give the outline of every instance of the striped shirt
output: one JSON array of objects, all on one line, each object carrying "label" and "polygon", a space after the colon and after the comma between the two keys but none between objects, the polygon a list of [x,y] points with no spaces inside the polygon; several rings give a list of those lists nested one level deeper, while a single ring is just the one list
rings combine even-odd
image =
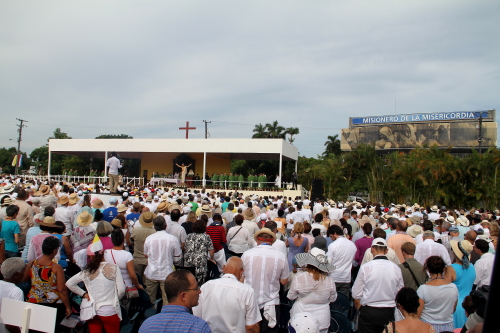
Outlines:
[{"label": "striped shirt", "polygon": [[222,243],[227,243],[224,227],[219,224],[213,224],[209,226],[208,226],[206,230],[206,235],[207,233],[210,237],[212,241],[215,253],[216,252],[217,252],[223,248]]},{"label": "striped shirt", "polygon": [[175,305],[165,305],[160,313],[149,318],[140,327],[139,333],[158,333],[162,332],[181,333],[211,333],[211,329],[206,321],[189,313],[189,311],[186,307]]}]

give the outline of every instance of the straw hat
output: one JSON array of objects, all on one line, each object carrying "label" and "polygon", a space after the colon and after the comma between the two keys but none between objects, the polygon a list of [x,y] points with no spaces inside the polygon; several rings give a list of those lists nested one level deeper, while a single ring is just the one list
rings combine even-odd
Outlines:
[{"label": "straw hat", "polygon": [[419,225],[415,225],[413,226],[407,230],[408,234],[409,235],[413,238],[416,238],[417,235],[421,234],[423,230],[421,226]]},{"label": "straw hat", "polygon": [[118,228],[122,228],[122,221],[118,219],[114,219],[111,221],[111,225],[113,225],[113,226]]},{"label": "straw hat", "polygon": [[69,204],[72,205],[76,204],[79,200],[77,193],[72,193],[71,195],[70,193],[69,200]]},{"label": "straw hat", "polygon": [[328,259],[324,250],[317,248],[312,248],[309,253],[300,253],[296,255],[296,259],[299,266],[302,267],[309,265],[311,265],[326,273],[329,273],[333,271],[333,266],[328,263]]},{"label": "straw hat", "polygon": [[15,189],[11,186],[13,185],[6,185],[0,190],[0,194],[3,194],[12,192]]},{"label": "straw hat", "polygon": [[416,215],[412,216],[409,219],[411,223],[411,225],[416,224],[418,224],[420,221],[420,217]]},{"label": "straw hat", "polygon": [[77,224],[83,227],[83,226],[87,226],[91,224],[93,220],[93,216],[87,211],[83,211],[83,212],[79,214],[76,218],[76,220]]},{"label": "straw hat", "polygon": [[[461,261],[464,255],[462,251],[460,250],[458,241],[454,240],[450,240],[452,241],[449,241],[451,247],[454,253],[459,259]],[[471,253],[473,249],[473,245],[468,241],[464,240],[459,242],[460,244],[467,254]]]},{"label": "straw hat", "polygon": [[156,216],[157,215],[149,211],[145,211],[147,212],[142,213],[139,218],[139,222],[141,225],[142,226],[147,228],[153,226],[153,220]]},{"label": "straw hat", "polygon": [[470,221],[466,217],[462,215],[463,216],[461,216],[457,218],[457,222],[462,226],[468,227],[470,225]]},{"label": "straw hat", "polygon": [[242,214],[245,220],[251,220],[255,219],[256,214],[254,210],[250,208],[248,208],[244,210]]},{"label": "straw hat", "polygon": [[176,203],[171,203],[168,207],[168,211],[171,213],[173,210],[178,209],[180,212],[181,210],[181,209],[180,205],[175,202]]},{"label": "straw hat", "polygon": [[39,225],[47,227],[56,227],[56,221],[54,217],[52,216],[46,216],[43,220],[43,222],[39,222]]},{"label": "straw hat", "polygon": [[2,206],[8,206],[13,204],[15,202],[8,196],[6,196],[3,203],[2,202]]},{"label": "straw hat", "polygon": [[66,195],[64,195],[58,198],[60,199],[57,200],[57,204],[63,205],[69,202],[69,197]]},{"label": "straw hat", "polygon": [[376,221],[372,218],[371,218],[366,215],[364,215],[359,221],[360,226],[362,227],[365,225],[363,224],[370,223],[374,229],[376,225]]},{"label": "straw hat", "polygon": [[39,195],[48,195],[50,192],[50,187],[48,185],[42,184],[44,185],[41,185],[38,192],[36,193]]},{"label": "straw hat", "polygon": [[453,224],[455,223],[455,219],[454,217],[450,215],[451,216],[447,216],[445,219],[445,221],[449,222],[449,223]]},{"label": "straw hat", "polygon": [[163,212],[167,210],[168,206],[167,202],[163,201],[157,206],[157,212]]},{"label": "straw hat", "polygon": [[272,236],[273,240],[273,244],[276,240],[276,234],[273,232],[268,228],[262,228],[254,234],[254,238],[256,242],[258,240],[258,236],[262,234],[267,234],[271,236]]},{"label": "straw hat", "polygon": [[99,209],[103,207],[104,205],[101,199],[98,199],[94,200],[92,204],[92,208]]},{"label": "straw hat", "polygon": [[211,208],[207,205],[203,205],[200,212],[202,216],[204,214],[205,214],[209,216],[213,213],[212,212]]},{"label": "straw hat", "polygon": [[123,204],[119,204],[117,207],[117,211],[118,213],[127,211],[127,206],[126,206]]},{"label": "straw hat", "polygon": [[435,205],[431,207],[431,211],[436,212],[440,209],[437,207],[439,206]]}]

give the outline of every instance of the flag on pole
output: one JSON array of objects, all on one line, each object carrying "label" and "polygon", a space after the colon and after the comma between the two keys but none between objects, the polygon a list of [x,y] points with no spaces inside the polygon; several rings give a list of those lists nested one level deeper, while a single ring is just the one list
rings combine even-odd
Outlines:
[{"label": "flag on pole", "polygon": [[92,243],[90,246],[90,250],[92,253],[92,254],[99,251],[103,250],[103,246],[101,241],[97,234],[96,234]]},{"label": "flag on pole", "polygon": [[22,165],[22,154],[16,154],[13,159],[12,164],[13,167],[21,167]]}]

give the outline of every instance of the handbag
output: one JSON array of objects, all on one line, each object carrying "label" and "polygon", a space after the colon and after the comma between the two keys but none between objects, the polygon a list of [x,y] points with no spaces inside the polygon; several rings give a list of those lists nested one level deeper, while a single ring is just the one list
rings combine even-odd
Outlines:
[{"label": "handbag", "polygon": [[[139,293],[137,288],[135,286],[131,287],[127,287],[124,280],[124,285],[126,286],[125,291],[125,295],[127,298],[128,299],[137,298],[139,297]],[[114,263],[118,266],[114,257],[112,249],[110,250]],[[118,268],[119,270],[119,267]]]},{"label": "handbag", "polygon": [[95,304],[93,300],[92,299],[88,300],[87,298],[82,298],[82,301],[80,305],[80,320],[83,321],[87,321],[93,319],[96,314]]}]

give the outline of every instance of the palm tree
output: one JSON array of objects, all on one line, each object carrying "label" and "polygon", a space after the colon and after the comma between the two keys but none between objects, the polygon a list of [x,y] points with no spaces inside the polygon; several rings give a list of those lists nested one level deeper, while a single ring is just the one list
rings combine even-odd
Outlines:
[{"label": "palm tree", "polygon": [[253,138],[264,138],[268,137],[268,134],[265,126],[260,123],[257,125],[255,125],[255,127],[253,130],[254,134],[255,133],[252,137]]},{"label": "palm tree", "polygon": [[278,121],[274,120],[272,124],[268,123],[265,125],[267,130],[268,138],[280,138],[285,139],[286,133],[285,128],[279,125]]},{"label": "palm tree", "polygon": [[329,154],[340,155],[341,151],[341,143],[339,139],[337,133],[336,135],[327,137],[328,139],[324,144],[325,148],[326,146],[324,153],[323,151],[323,155],[325,158]]},{"label": "palm tree", "polygon": [[290,144],[294,144],[293,143],[295,139],[293,137],[294,135],[298,135],[299,133],[299,128],[295,127],[290,127],[286,129],[286,133],[290,135],[289,142]]}]

